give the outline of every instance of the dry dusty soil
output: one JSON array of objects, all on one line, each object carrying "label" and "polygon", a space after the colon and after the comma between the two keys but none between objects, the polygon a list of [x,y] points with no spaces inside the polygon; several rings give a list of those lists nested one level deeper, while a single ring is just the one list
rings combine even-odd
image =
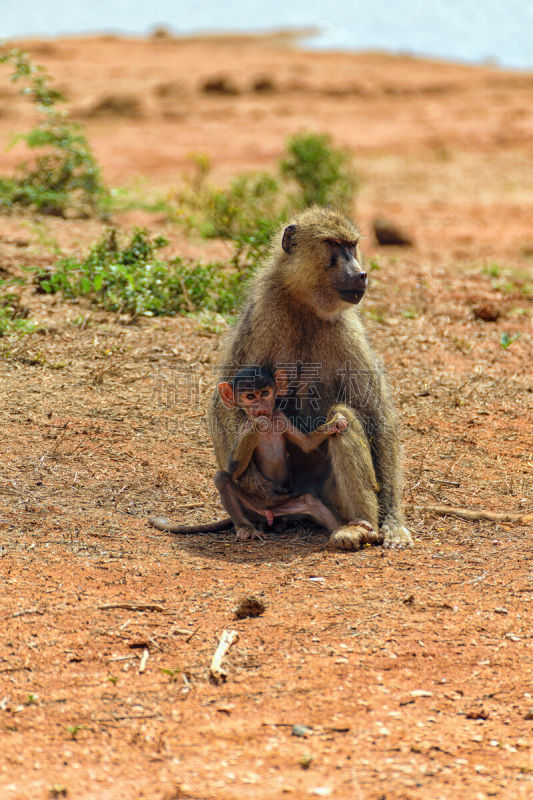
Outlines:
[{"label": "dry dusty soil", "polygon": [[[354,212],[365,236],[364,253],[377,267],[361,310],[375,349],[385,363],[401,418],[405,469],[404,504],[415,542],[411,550],[391,552],[375,546],[356,553],[328,553],[323,531],[295,526],[262,542],[237,543],[234,533],[180,537],[158,533],[145,522],[153,510],[183,521],[215,519],[222,514],[212,482],[215,464],[203,417],[214,380],[219,339],[185,317],[135,321],[35,293],[29,282],[20,297],[42,329],[26,337],[1,339],[0,610],[0,794],[3,800],[85,799],[234,800],[311,796],[356,800],[514,800],[533,797],[532,526],[526,522],[468,521],[431,512],[430,506],[446,505],[518,515],[531,514],[531,394],[533,224],[533,75],[374,54],[308,53],[275,38],[121,40],[105,37],[25,43],[55,77],[84,123],[108,183],[171,190],[190,168],[189,153],[208,152],[218,181],[248,169],[274,169],[288,134],[307,128],[330,131],[338,142],[352,150],[363,181]],[[21,275],[23,267],[54,263],[54,247],[77,253],[100,234],[101,222],[12,215],[0,218],[0,278]],[[228,245],[191,238],[161,215],[131,210],[114,219],[124,230],[140,223],[168,236],[176,253],[202,258],[229,254]],[[0,139],[32,125],[31,107],[5,80],[1,82]],[[414,236],[413,247],[379,248],[372,239],[371,222],[377,214],[392,218]],[[227,680],[217,686],[208,679],[211,659],[224,629],[239,633],[225,660]],[[258,618],[234,619],[234,606],[247,593],[261,598],[266,610]],[[221,74],[232,93],[206,95],[201,84]],[[16,147],[1,157],[4,174],[22,157]]]}]

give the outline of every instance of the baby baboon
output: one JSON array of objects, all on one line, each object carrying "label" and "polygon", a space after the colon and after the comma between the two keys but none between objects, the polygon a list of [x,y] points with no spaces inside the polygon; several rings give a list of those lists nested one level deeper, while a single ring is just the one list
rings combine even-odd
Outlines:
[{"label": "baby baboon", "polygon": [[[275,237],[270,258],[254,279],[249,297],[238,321],[228,337],[222,355],[221,382],[229,382],[241,368],[260,365],[273,372],[284,368],[288,377],[287,395],[279,399],[277,404],[297,429],[308,432],[340,412],[349,424],[342,436],[331,437],[313,452],[305,454],[289,440],[291,486],[315,494],[342,524],[330,534],[329,546],[334,549],[358,549],[363,543],[382,543],[390,548],[413,544],[401,511],[401,473],[397,426],[384,375],[368,343],[360,317],[355,308],[366,290],[367,278],[359,262],[358,244],[359,234],[352,222],[334,210],[312,207],[299,215]],[[216,391],[207,417],[218,463],[223,470],[239,436],[243,412],[225,405]],[[264,479],[253,460],[238,481],[247,496],[256,496]]]},{"label": "baby baboon", "polygon": [[[216,474],[215,481],[223,505],[232,519],[210,524],[194,526],[172,526],[165,519],[154,517],[149,520],[158,529],[178,533],[192,533],[225,529],[228,523],[236,525],[237,537],[241,541],[263,537],[253,524],[253,520],[264,519],[272,526],[275,518],[306,516],[331,531],[339,528],[339,522],[328,508],[311,492],[291,492],[287,442],[291,442],[304,453],[311,452],[329,437],[346,430],[347,420],[339,413],[330,421],[307,435],[296,429],[280,410],[275,407],[277,386],[284,390],[286,379],[282,370],[278,371],[275,376],[261,368],[244,368],[229,382],[221,382],[217,388],[225,407],[242,410],[244,416],[235,445],[228,459],[227,469]],[[253,462],[263,481],[254,485],[254,494],[247,494],[239,484],[239,480]]]},{"label": "baby baboon", "polygon": [[[266,519],[271,526],[275,517],[307,516],[332,531],[339,527],[339,522],[328,508],[315,496],[308,492],[295,492],[291,490],[289,461],[287,446],[289,441],[304,454],[314,450],[328,438],[347,429],[347,420],[338,412],[332,420],[306,435],[297,429],[276,406],[276,384],[272,374],[261,368],[246,368],[239,371],[231,382],[221,382],[217,387],[225,407],[242,409],[246,416],[228,461],[227,471],[219,471],[215,477],[215,483],[220,493],[222,503],[234,522],[239,540],[263,538],[248,519],[249,511]],[[239,484],[239,479],[250,466],[252,461],[264,483],[255,486],[254,494],[248,494]],[[282,370],[276,373],[277,384],[283,387],[286,381]]]}]

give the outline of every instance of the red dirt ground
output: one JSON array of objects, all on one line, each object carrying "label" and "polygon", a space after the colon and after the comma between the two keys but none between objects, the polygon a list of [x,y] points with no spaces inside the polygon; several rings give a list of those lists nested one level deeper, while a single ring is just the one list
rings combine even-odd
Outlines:
[{"label": "red dirt ground", "polygon": [[[188,318],[127,320],[23,288],[22,300],[43,329],[27,337],[0,339],[2,450],[0,494],[2,613],[0,632],[0,794],[3,800],[51,798],[239,800],[310,796],[357,800],[514,800],[533,796],[532,528],[520,523],[469,522],[435,515],[427,506],[441,504],[521,514],[531,513],[531,404],[533,209],[533,75],[381,55],[301,52],[268,39],[126,40],[106,37],[29,43],[29,49],[71,97],[111,186],[147,179],[146,187],[171,188],[189,168],[191,151],[209,152],[218,181],[250,168],[273,169],[288,134],[310,127],[327,131],[353,151],[363,182],[356,209],[367,259],[377,264],[362,310],[374,346],[386,365],[401,416],[405,456],[405,507],[416,545],[410,551],[388,552],[379,547],[348,554],[328,553],[322,531],[296,527],[258,543],[237,543],[233,533],[179,538],[149,529],[146,518],[153,510],[183,521],[214,519],[222,514],[212,483],[215,464],[203,416],[214,379],[219,339]],[[21,274],[21,267],[54,262],[49,241],[72,253],[97,238],[100,222],[11,216],[1,218],[0,278]],[[124,229],[140,222],[170,237],[174,251],[193,257],[227,254],[227,245],[188,239],[160,215],[134,211],[116,217]],[[31,108],[5,83],[1,84],[0,139],[32,125]],[[393,219],[415,236],[413,248],[379,248],[372,242],[371,219],[379,214]],[[209,683],[210,659],[225,628],[240,634],[226,658],[227,682]],[[202,81],[219,73],[234,81],[240,94],[211,97],[198,91]],[[236,620],[232,609],[246,593],[260,597],[267,608],[259,618]],[[249,90],[257,76],[268,76],[275,90],[262,95]],[[480,320],[474,311],[484,304],[501,313],[495,323]],[[3,173],[21,158],[17,147],[4,156]],[[99,102],[113,95],[115,111],[97,113]],[[501,334],[519,335],[506,349],[500,344]],[[485,269],[497,262],[499,276]]]}]

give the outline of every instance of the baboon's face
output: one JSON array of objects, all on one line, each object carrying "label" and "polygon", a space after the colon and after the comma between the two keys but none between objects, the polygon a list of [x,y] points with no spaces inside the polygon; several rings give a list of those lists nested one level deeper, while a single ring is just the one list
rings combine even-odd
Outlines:
[{"label": "baboon's face", "polygon": [[333,316],[360,302],[367,286],[367,276],[360,264],[358,249],[358,237],[355,229],[343,227],[334,222],[329,227],[327,218],[324,224],[317,225],[318,231],[296,225],[289,225],[284,232],[282,242],[283,251],[289,258],[286,262],[285,279],[287,288],[305,303],[312,306],[318,316],[326,318]]},{"label": "baboon's face", "polygon": [[325,244],[328,249],[329,260],[325,270],[326,279],[329,283],[331,288],[337,295],[341,302],[352,305],[358,304],[363,297],[367,284],[367,275],[360,265],[358,258],[358,244],[356,240],[350,241],[335,239],[326,239]]}]

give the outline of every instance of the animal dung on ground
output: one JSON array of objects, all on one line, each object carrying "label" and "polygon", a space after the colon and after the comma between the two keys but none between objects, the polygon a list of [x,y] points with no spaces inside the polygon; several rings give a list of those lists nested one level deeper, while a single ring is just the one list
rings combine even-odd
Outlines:
[{"label": "animal dung on ground", "polygon": [[497,321],[501,314],[500,310],[495,306],[491,304],[485,303],[473,307],[472,310],[475,318],[482,320],[486,322],[493,322]]},{"label": "animal dung on ground", "polygon": [[232,96],[240,94],[240,92],[238,88],[230,77],[223,75],[219,75],[206,78],[201,85],[200,88],[203,93],[210,94],[227,95]]},{"label": "animal dung on ground", "polygon": [[373,229],[376,240],[379,245],[390,246],[394,245],[399,246],[413,246],[413,240],[411,236],[394,223],[384,218],[376,218],[373,222]]},{"label": "animal dung on ground", "polygon": [[101,97],[82,113],[83,116],[89,117],[112,116],[135,118],[142,116],[143,112],[143,108],[141,100],[134,95],[126,94],[112,94]]},{"label": "animal dung on ground", "polygon": [[265,604],[259,599],[252,595],[241,598],[234,610],[234,614],[237,619],[243,619],[247,617],[257,617],[263,614],[265,610]]},{"label": "animal dung on ground", "polygon": [[262,94],[269,93],[276,91],[276,85],[274,81],[268,76],[261,75],[256,77],[252,82],[251,87],[251,91]]}]

